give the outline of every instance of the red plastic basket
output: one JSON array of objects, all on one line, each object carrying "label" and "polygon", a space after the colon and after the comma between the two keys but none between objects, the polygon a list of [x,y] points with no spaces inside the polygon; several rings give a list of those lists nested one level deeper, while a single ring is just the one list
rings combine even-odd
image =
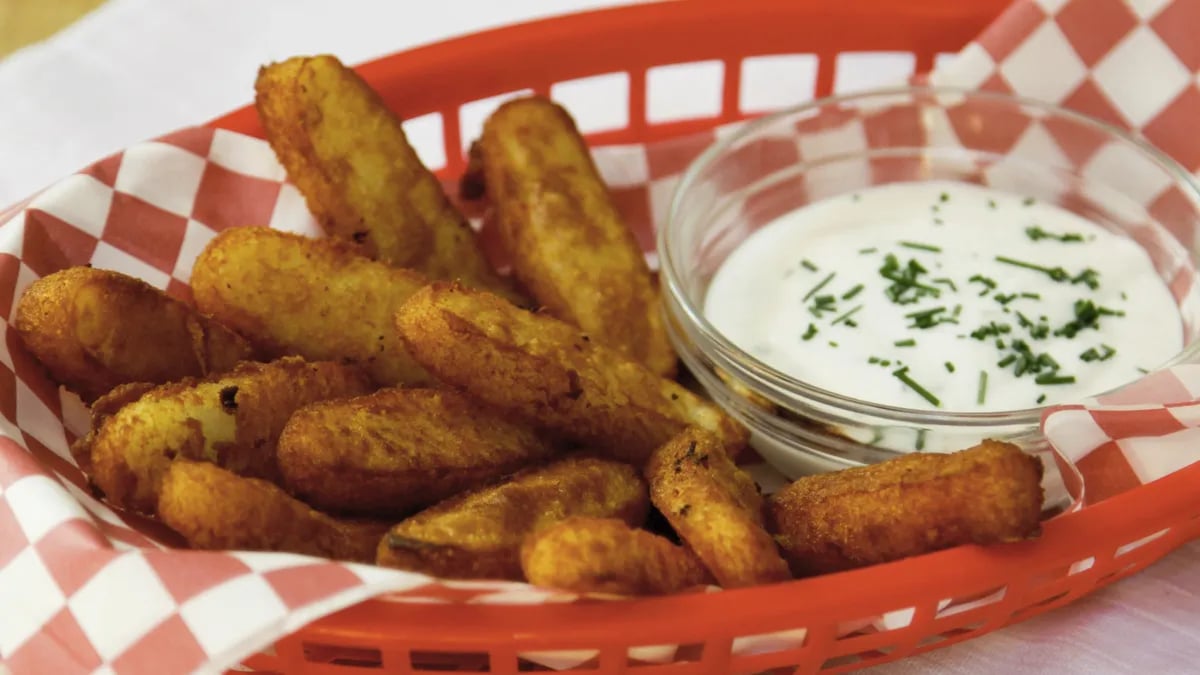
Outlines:
[{"label": "red plastic basket", "polygon": [[[843,671],[901,658],[977,636],[1063,605],[1140,570],[1200,533],[1200,502],[1193,490],[1200,466],[1194,466],[1094,506],[1047,522],[1039,540],[989,548],[968,546],[880,566],[767,587],[654,599],[542,606],[419,605],[370,600],[309,625],[245,664],[261,671],[357,675],[371,669],[397,673],[461,669],[501,674],[545,669],[520,657],[520,653],[583,649],[598,654],[570,672],[655,674]],[[741,65],[746,57],[804,52],[818,55],[816,95],[832,91],[838,54],[848,52],[910,52],[919,72],[929,69],[938,53],[957,51],[1004,8],[1006,0],[911,0],[901,3],[878,0],[742,0],[738,2],[672,2],[580,14],[491,31],[386,57],[357,69],[405,119],[434,113],[441,118],[446,163],[441,176],[452,179],[463,167],[459,109],[470,102],[525,88],[548,94],[553,83],[620,71],[629,75],[629,125],[589,137],[594,144],[647,143],[746,118],[739,104]],[[714,60],[724,63],[720,113],[712,117],[652,125],[647,119],[647,70],[653,66]],[[754,654],[734,653],[735,638],[805,629],[802,646]],[[877,632],[841,634],[840,627],[896,610],[911,610],[907,625]],[[682,644],[672,664],[645,664],[629,658],[630,647]],[[210,123],[214,126],[261,136],[255,112],[248,106]],[[944,612],[944,600],[986,598],[966,611]]]}]

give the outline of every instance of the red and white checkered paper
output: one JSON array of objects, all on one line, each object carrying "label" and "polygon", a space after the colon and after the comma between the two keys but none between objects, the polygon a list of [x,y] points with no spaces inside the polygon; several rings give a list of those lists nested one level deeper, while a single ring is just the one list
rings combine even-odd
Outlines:
[{"label": "red and white checkered paper", "polygon": [[[515,583],[441,581],[415,574],[288,554],[190,551],[170,548],[174,537],[149,521],[114,512],[88,494],[67,449],[70,441],[87,430],[88,414],[77,398],[54,387],[4,324],[0,356],[0,503],[0,665],[14,673],[219,671],[316,618],[382,593],[399,602],[544,603],[570,601],[572,597]],[[317,236],[320,232],[265,142],[226,131],[194,128],[134,146],[63,180],[28,202],[0,214],[0,317],[10,318],[16,298],[31,281],[64,267],[85,263],[129,273],[186,300],[191,261],[218,230],[255,223]],[[1145,135],[1193,171],[1200,169],[1200,142],[1185,120],[1200,119],[1200,50],[1189,39],[1190,27],[1200,25],[1200,0],[1021,0],[933,78],[932,82],[1011,92],[1073,107]],[[1047,412],[1044,432],[1082,470],[1092,502],[1163,476],[1200,458],[1200,366],[1184,365],[1151,375],[1116,394]],[[648,251],[684,167],[723,130],[656,144],[599,149],[596,158],[621,210]],[[1005,130],[1007,147],[1031,146],[1109,171],[1120,167],[1122,180],[1136,180],[1136,172],[1104,149],[1032,121]],[[1166,185],[1138,184],[1144,203],[1153,213],[1169,213],[1187,199]],[[756,161],[789,164],[804,155],[803,145],[770,143],[754,150]],[[736,640],[738,653],[797,646],[804,635],[781,635]],[[569,667],[593,656],[585,652],[522,655],[552,667]],[[1191,268],[1179,270],[1176,298],[1186,305],[1194,295]],[[870,113],[845,123],[869,147],[873,117]],[[647,661],[670,660],[675,647],[643,648],[630,656]],[[944,133],[967,134],[971,129],[950,115]],[[1173,232],[1191,250],[1197,232]],[[113,620],[112,607],[121,606],[120,621]]]}]

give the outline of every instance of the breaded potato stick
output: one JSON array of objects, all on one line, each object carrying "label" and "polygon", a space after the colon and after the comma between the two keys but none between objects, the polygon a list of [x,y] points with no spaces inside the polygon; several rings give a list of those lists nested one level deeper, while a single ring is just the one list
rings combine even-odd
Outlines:
[{"label": "breaded potato stick", "polygon": [[27,349],[49,372],[52,378],[89,403],[119,385],[132,382],[164,383],[190,376],[201,376],[221,372],[252,356],[250,344],[232,331],[180,301],[138,279],[120,273],[86,267],[73,267],[47,276],[29,285],[18,302],[13,324]]},{"label": "breaded potato stick", "polygon": [[381,522],[340,520],[315,510],[268,481],[240,476],[210,463],[183,460],[172,463],[165,471],[157,503],[157,511],[165,524],[183,536],[189,546],[196,549],[221,550],[282,551],[364,563],[372,562],[380,539],[386,533],[389,523]]},{"label": "breaded potato stick", "polygon": [[615,518],[634,526],[643,523],[648,510],[646,485],[635,469],[625,464],[583,456],[571,456],[545,466],[524,470],[505,482],[450,498],[395,525],[379,544],[376,564],[451,578],[521,579],[520,548],[525,537],[541,528],[575,515]]},{"label": "breaded potato stick", "polygon": [[413,295],[397,314],[397,328],[412,356],[441,381],[462,389],[475,398],[617,458],[640,466],[653,450],[690,424],[713,430],[733,456],[746,444],[746,430],[715,406],[674,382],[657,376],[645,367],[592,340],[585,332],[556,319],[519,309],[493,295],[442,282],[433,284]]},{"label": "breaded potato stick", "polygon": [[309,360],[338,360],[362,365],[379,386],[428,384],[427,374],[409,357],[392,328],[392,318],[401,303],[428,281],[416,272],[393,268],[358,255],[350,245],[330,239],[314,239],[260,227],[227,229],[211,241],[195,261],[191,283],[197,305],[250,339],[260,350],[272,357],[297,354]]},{"label": "breaded potato stick", "polygon": [[129,383],[118,386],[95,401],[91,407],[90,428],[86,435],[79,437],[70,447],[70,451],[79,468],[90,478],[93,473],[91,450],[97,433],[105,421],[126,405],[138,400],[142,395],[159,386],[151,383]]},{"label": "breaded potato stick", "polygon": [[369,389],[366,377],[356,368],[332,362],[307,363],[297,357],[289,357],[267,364],[244,362],[228,373],[203,380],[184,380],[155,388],[120,409],[102,424],[91,447],[95,482],[113,505],[152,513],[162,476],[173,460],[180,458],[210,461],[244,476],[273,478],[277,476],[275,453],[277,439],[292,412],[313,401],[365,394]]},{"label": "breaded potato stick", "polygon": [[489,267],[465,218],[450,203],[435,176],[422,163],[408,141],[400,121],[362,78],[331,55],[293,58],[261,68],[256,83],[256,107],[267,138],[288,175],[303,194],[312,213],[330,236],[359,244],[367,255],[393,266],[413,269],[433,278],[459,280],[467,285],[512,295],[511,287]]},{"label": "breaded potato stick", "polygon": [[331,512],[403,517],[463,491],[484,485],[549,456],[555,448],[526,427],[515,423],[454,391],[425,389],[385,389],[363,397],[311,404],[293,414],[278,441],[277,459],[284,483],[291,493],[318,508]]},{"label": "breaded potato stick", "polygon": [[988,440],[969,449],[950,454],[916,453],[868,466],[803,477],[768,498],[769,523],[796,575],[822,574],[875,564],[969,543],[983,545],[1029,538],[1040,532],[1039,520],[1043,501],[1041,462],[1012,444]]},{"label": "breaded potato stick", "polygon": [[513,273],[540,304],[553,315],[577,326],[596,340],[664,377],[673,377],[678,359],[667,337],[659,294],[640,246],[618,212],[568,111],[543,97],[535,96],[511,100],[498,108],[487,120],[478,146],[488,194],[501,236],[512,259]]},{"label": "breaded potato stick", "polygon": [[572,517],[531,534],[526,538],[521,550],[522,569],[527,580],[535,585],[579,593],[605,593],[623,595],[657,595],[673,593],[712,582],[711,576],[693,552],[648,531],[629,527],[625,522],[615,519],[587,517]]},{"label": "breaded potato stick", "polygon": [[734,588],[786,581],[791,578],[787,564],[781,557],[774,541],[763,525],[763,499],[753,479],[731,461],[716,438],[701,429],[688,428],[655,451],[645,467],[652,502],[667,519],[679,536],[696,554],[723,588]]}]

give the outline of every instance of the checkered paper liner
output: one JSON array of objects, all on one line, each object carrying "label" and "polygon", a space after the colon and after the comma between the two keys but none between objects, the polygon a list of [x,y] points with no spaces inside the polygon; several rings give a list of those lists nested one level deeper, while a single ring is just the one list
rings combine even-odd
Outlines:
[{"label": "checkered paper liner", "polygon": [[[178,550],[174,536],[153,522],[114,512],[88,493],[67,449],[70,442],[86,431],[89,415],[78,399],[55,388],[5,325],[0,357],[0,505],[0,662],[13,673],[216,671],[229,666],[314,619],[381,593],[393,601],[522,604],[573,601],[574,597],[517,583],[444,581],[403,572],[288,554]],[[25,204],[0,214],[0,316],[8,318],[21,291],[34,279],[71,265],[86,263],[129,273],[186,300],[191,261],[218,230],[257,223],[314,236],[320,231],[265,142],[227,131],[193,127],[128,149],[59,182]],[[1195,172],[1200,166],[1200,149],[1174,118],[1200,113],[1195,81],[1200,55],[1177,32],[1200,8],[1197,0],[1133,3],[1077,0],[1073,2],[1018,2],[956,60],[931,77],[933,82],[1024,94],[1069,106],[1143,133]],[[1153,480],[1199,459],[1200,366],[1183,365],[1151,375],[1113,395],[1047,411],[1044,432],[1082,470],[1092,502]],[[618,205],[647,251],[684,167],[726,128],[661,143],[597,149],[597,161]],[[1100,172],[1130,169],[1104,145],[1063,136],[1035,121],[1008,131],[1007,144],[1061,153]],[[1190,73],[1169,97],[1128,63],[1131,58],[1170,58]],[[804,634],[794,632],[735,640],[734,651],[748,653],[798,646]],[[1169,211],[1188,198],[1168,186],[1143,185],[1142,202],[1152,214]],[[837,132],[857,134],[865,148],[872,144],[872,124],[889,111],[849,115]],[[522,654],[528,660],[561,669],[594,657],[585,651]],[[791,163],[804,156],[804,146],[774,143],[755,156],[761,161]],[[1184,265],[1172,275],[1174,296],[1185,307],[1196,298],[1191,269]],[[631,650],[630,657],[651,662],[672,660],[676,647],[665,645]],[[1077,24],[1086,4],[1089,19],[1121,30],[1080,31]],[[1031,73],[1055,73],[1061,59],[1067,66],[1056,90]],[[970,127],[948,114],[941,133],[967,135]],[[1196,232],[1172,232],[1191,250]],[[870,623],[883,627],[905,618],[885,615]],[[762,467],[755,467],[763,483],[780,480]],[[120,621],[111,620],[114,603],[121,606]],[[872,165],[870,171],[894,171],[896,167]],[[863,629],[865,625],[841,626],[843,633]],[[1161,102],[1156,111],[1145,109],[1149,100]],[[1154,87],[1157,99],[1137,87]]]}]

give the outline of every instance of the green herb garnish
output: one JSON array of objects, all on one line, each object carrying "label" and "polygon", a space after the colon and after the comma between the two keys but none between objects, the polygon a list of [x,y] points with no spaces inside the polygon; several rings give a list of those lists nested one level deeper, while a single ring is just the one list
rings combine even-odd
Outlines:
[{"label": "green herb garnish", "polygon": [[1073,384],[1076,380],[1075,376],[1065,375],[1060,375],[1056,373],[1046,373],[1035,378],[1035,383],[1042,385]]},{"label": "green herb garnish", "polygon": [[818,267],[810,261],[806,259],[801,261],[801,266],[810,271],[817,271]]},{"label": "green herb garnish", "polygon": [[818,328],[814,324],[810,323],[807,328],[805,332],[802,336],[802,340],[807,341],[812,339],[818,332]]},{"label": "green herb garnish", "polygon": [[899,347],[911,347],[916,345],[916,341],[910,338],[908,339],[900,340],[893,342],[894,346]]},{"label": "green herb garnish", "polygon": [[940,253],[942,251],[941,247],[929,244],[919,242],[903,241],[899,241],[900,245],[907,248],[927,251]]},{"label": "green herb garnish", "polygon": [[1105,361],[1115,355],[1116,351],[1113,347],[1105,344],[1101,344],[1099,349],[1092,347],[1080,354],[1079,358],[1083,361],[1088,362],[1101,361]]},{"label": "green herb garnish", "polygon": [[895,370],[892,374],[911,389],[935,407],[940,407],[940,400],[908,375],[908,366]]},{"label": "green herb garnish", "polygon": [[979,376],[979,382],[977,390],[977,404],[981,405],[985,404],[988,380],[988,372],[981,370]]},{"label": "green herb garnish", "polygon": [[951,362],[948,361],[943,364],[949,373],[954,373],[955,371],[955,365]]},{"label": "green herb garnish", "polygon": [[836,325],[843,322],[849,323],[848,319],[863,308],[861,304],[835,318],[830,325]]},{"label": "green herb garnish", "polygon": [[1084,236],[1079,233],[1069,233],[1057,234],[1049,232],[1038,226],[1034,225],[1026,228],[1024,233],[1033,241],[1038,241],[1046,239],[1050,239],[1065,243],[1080,242],[1084,242]]},{"label": "green herb garnish", "polygon": [[863,284],[857,284],[840,297],[844,300],[849,300],[853,298],[862,291],[864,287]]},{"label": "green herb garnish", "polygon": [[806,302],[832,280],[836,273],[837,272],[831,272],[804,295],[801,301]]}]

